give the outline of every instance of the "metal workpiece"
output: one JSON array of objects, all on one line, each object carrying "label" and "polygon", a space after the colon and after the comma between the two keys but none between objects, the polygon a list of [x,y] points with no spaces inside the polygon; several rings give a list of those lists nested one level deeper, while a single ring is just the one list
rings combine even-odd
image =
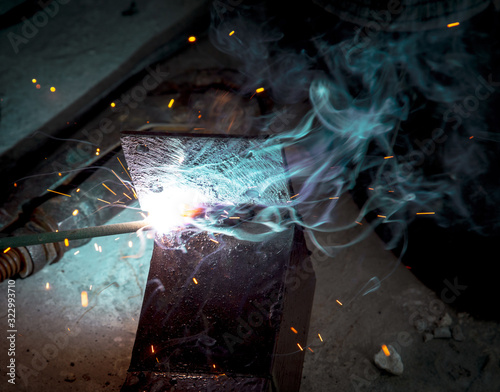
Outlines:
[{"label": "metal workpiece", "polygon": [[314,272],[311,267],[298,285],[294,275],[299,266],[310,265],[302,231],[287,218],[291,193],[285,171],[285,162],[280,148],[275,148],[268,138],[186,132],[155,127],[141,132],[123,132],[122,145],[141,206],[158,229],[130,367],[122,392],[149,390],[185,391],[189,390],[254,391],[298,391],[314,288]]},{"label": "metal workpiece", "polygon": [[127,383],[121,390],[123,392],[131,392],[139,390],[150,391],[154,391],[185,392],[189,391],[196,392],[202,391],[213,392],[238,392],[242,391],[249,392],[258,392],[265,391],[269,386],[269,380],[264,378],[250,377],[241,377],[225,375],[221,376],[216,374],[211,375],[201,374],[193,374],[189,375],[182,373],[172,373],[167,375],[163,372],[129,372]]},{"label": "metal workpiece", "polygon": [[[308,326],[315,281],[313,269],[297,285],[296,270],[309,260],[302,232],[293,227],[285,231],[271,235],[263,242],[242,241],[229,236],[217,236],[217,243],[206,233],[187,237],[184,250],[163,248],[158,237],[154,250],[128,377],[122,392],[145,390],[155,373],[154,380],[167,390],[174,391],[191,390],[192,380],[197,380],[195,386],[209,385],[222,391],[295,391],[299,388],[304,354],[301,348],[306,347]],[[301,334],[292,332],[292,327]]]}]

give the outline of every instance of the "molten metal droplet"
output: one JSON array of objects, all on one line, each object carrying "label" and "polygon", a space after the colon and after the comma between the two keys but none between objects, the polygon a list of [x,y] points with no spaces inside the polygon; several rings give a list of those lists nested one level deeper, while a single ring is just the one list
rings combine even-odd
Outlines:
[{"label": "molten metal droplet", "polygon": [[82,291],[81,294],[81,301],[82,307],[87,307],[88,305],[88,293],[86,291]]}]

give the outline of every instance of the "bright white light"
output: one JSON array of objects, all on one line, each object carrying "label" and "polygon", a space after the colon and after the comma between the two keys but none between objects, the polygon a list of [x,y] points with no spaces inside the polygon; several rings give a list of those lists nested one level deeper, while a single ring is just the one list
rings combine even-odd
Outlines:
[{"label": "bright white light", "polygon": [[141,200],[141,205],[143,209],[149,212],[148,219],[153,227],[159,232],[165,234],[188,224],[200,209],[202,203],[203,197],[196,189],[190,189],[168,188],[159,193],[147,193]]}]

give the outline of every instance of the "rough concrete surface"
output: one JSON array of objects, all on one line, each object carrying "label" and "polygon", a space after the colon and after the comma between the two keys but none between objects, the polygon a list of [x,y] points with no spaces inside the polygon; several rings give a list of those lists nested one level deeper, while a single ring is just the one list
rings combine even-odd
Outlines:
[{"label": "rough concrete surface", "polygon": [[[314,353],[308,352],[306,357],[301,391],[496,391],[500,389],[500,329],[497,323],[475,320],[465,313],[457,314],[452,307],[453,303],[447,304],[441,299],[441,293],[434,293],[421,284],[406,267],[399,263],[395,256],[384,249],[384,245],[376,235],[370,235],[367,239],[350,247],[341,249],[332,259],[314,247],[313,262],[316,270],[317,282],[309,340]],[[401,356],[405,372],[400,376],[395,376],[379,369],[374,364],[373,357],[380,349],[383,344],[394,346]],[[460,326],[465,338],[462,342],[455,339],[433,339],[424,343],[424,334],[433,332],[439,321],[447,313],[452,318],[452,326]],[[354,219],[359,211],[349,198],[345,198],[338,210],[344,220]],[[351,241],[355,233],[344,232],[337,235],[329,235],[325,242],[341,244]],[[379,289],[363,296],[361,288],[373,277],[377,277],[382,281]],[[443,281],[443,290],[449,286]],[[324,341],[319,341],[318,332]]]}]

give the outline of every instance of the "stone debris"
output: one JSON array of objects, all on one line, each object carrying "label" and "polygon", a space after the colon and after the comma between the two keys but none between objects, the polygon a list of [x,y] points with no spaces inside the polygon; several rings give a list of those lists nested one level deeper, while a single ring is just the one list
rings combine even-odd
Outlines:
[{"label": "stone debris", "polygon": [[433,339],[434,337],[435,336],[431,333],[427,332],[425,334],[424,332],[423,338],[424,342],[427,342]]},{"label": "stone debris", "polygon": [[453,321],[451,317],[448,313],[445,313],[444,316],[442,316],[438,322],[438,327],[450,327]]},{"label": "stone debris", "polygon": [[391,344],[387,346],[390,354],[391,355],[387,356],[382,348],[378,353],[375,354],[374,359],[375,364],[380,368],[392,374],[396,375],[400,375],[403,373],[404,367],[400,356]]},{"label": "stone debris", "polygon": [[455,325],[452,329],[452,335],[454,340],[459,341],[464,341],[465,339],[465,337],[462,331],[462,329],[459,325]]},{"label": "stone debris", "polygon": [[451,331],[449,327],[439,327],[434,329],[434,338],[438,338],[445,339],[451,338]]},{"label": "stone debris", "polygon": [[64,378],[64,381],[69,382],[74,382],[76,380],[76,376],[75,374],[71,372],[66,372],[64,371],[60,373]]}]

